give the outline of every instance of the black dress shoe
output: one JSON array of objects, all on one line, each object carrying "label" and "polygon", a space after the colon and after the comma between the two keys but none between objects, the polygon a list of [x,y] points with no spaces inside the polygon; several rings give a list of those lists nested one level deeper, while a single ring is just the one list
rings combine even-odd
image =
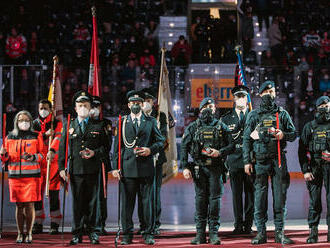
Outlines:
[{"label": "black dress shoe", "polygon": [[244,233],[243,227],[236,227],[233,231],[232,233],[235,235],[239,235]]},{"label": "black dress shoe", "polygon": [[252,232],[252,228],[249,226],[245,226],[243,229],[243,234],[251,234]]},{"label": "black dress shoe", "polygon": [[42,224],[34,223],[32,230],[32,234],[41,234],[43,231],[43,226]]},{"label": "black dress shoe", "polygon": [[72,240],[70,241],[70,245],[77,245],[78,243],[82,243],[82,236],[78,235],[74,235],[76,236],[73,236]]},{"label": "black dress shoe", "polygon": [[100,243],[99,240],[99,236],[94,232],[90,234],[89,237],[91,243],[94,244],[99,244]]},{"label": "black dress shoe", "polygon": [[123,236],[122,240],[120,244],[123,245],[127,245],[132,244],[132,238],[134,237],[130,236]]},{"label": "black dress shoe", "polygon": [[52,222],[51,223],[50,230],[49,234],[52,235],[60,234],[59,233],[58,228],[59,230],[59,224]]},{"label": "black dress shoe", "polygon": [[137,231],[137,235],[144,235],[145,230],[144,229],[140,229]]}]

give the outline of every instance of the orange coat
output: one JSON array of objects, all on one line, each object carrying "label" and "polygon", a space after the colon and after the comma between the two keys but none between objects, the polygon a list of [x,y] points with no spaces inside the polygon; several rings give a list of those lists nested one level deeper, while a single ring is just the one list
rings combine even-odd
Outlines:
[{"label": "orange coat", "polygon": [[[3,161],[7,162],[8,170],[8,174],[9,178],[34,177],[40,177],[41,170],[40,168],[40,164],[44,158],[42,153],[44,149],[44,145],[43,140],[41,135],[35,132],[29,131],[25,132],[19,131],[19,134],[16,136],[10,133],[5,140],[5,148],[7,152],[6,156],[2,156]],[[25,160],[22,156],[25,152],[33,155],[34,157],[33,161]]]}]

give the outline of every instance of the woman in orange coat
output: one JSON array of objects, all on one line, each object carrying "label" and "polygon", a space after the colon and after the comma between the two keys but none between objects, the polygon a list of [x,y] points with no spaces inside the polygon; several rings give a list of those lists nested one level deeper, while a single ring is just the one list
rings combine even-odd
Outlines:
[{"label": "woman in orange coat", "polygon": [[35,217],[34,202],[41,200],[40,166],[43,157],[42,153],[44,144],[43,141],[42,136],[32,130],[32,117],[30,113],[26,111],[21,111],[15,116],[14,123],[14,129],[6,138],[0,151],[1,159],[5,162],[8,167],[9,188],[10,196],[10,201],[16,203],[16,218],[18,233],[16,241],[18,243],[22,243],[24,238],[23,236],[24,230],[24,220],[26,223],[27,234],[25,240],[26,243],[32,243],[32,226]]}]

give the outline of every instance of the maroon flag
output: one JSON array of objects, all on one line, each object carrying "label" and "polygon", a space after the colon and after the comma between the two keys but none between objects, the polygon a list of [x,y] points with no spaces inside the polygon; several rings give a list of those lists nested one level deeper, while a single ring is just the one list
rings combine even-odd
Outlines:
[{"label": "maroon flag", "polygon": [[92,40],[91,53],[90,62],[89,75],[88,88],[88,92],[92,95],[97,96],[101,96],[101,90],[100,92],[101,84],[99,76],[99,62],[98,41],[97,29],[96,14],[96,8],[92,6],[93,24],[93,33]]}]

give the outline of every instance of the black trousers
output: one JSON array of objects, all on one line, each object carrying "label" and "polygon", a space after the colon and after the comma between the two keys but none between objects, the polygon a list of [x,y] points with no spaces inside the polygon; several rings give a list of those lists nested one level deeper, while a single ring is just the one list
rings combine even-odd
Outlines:
[{"label": "black trousers", "polygon": [[[161,210],[161,196],[162,176],[162,164],[157,164],[156,169],[156,171],[155,186],[153,181],[151,197],[152,209],[152,221],[155,221],[155,228],[159,228],[161,224],[160,222]],[[145,230],[146,226],[143,219],[143,215],[142,198],[140,191],[139,190],[138,197],[138,216],[140,223],[140,228],[141,230]]]},{"label": "black trousers", "polygon": [[[97,218],[100,220],[97,222],[98,226],[96,227],[97,231],[101,231],[105,226],[106,225],[107,213],[107,198],[104,198],[104,194],[103,179],[102,171],[101,169],[98,178],[98,187],[97,210]],[[107,188],[108,178],[108,174],[109,173],[105,172],[105,179],[106,183],[105,185]]]},{"label": "black trousers", "polygon": [[199,177],[198,179],[194,177],[195,193],[195,206],[196,210],[195,215],[196,230],[200,233],[204,233],[206,228],[206,224],[209,223],[209,231],[213,233],[217,233],[220,226],[220,211],[221,197],[223,193],[223,184],[220,170],[215,167],[211,167],[201,166],[199,170]]},{"label": "black trousers", "polygon": [[84,225],[85,223],[87,232],[91,233],[97,231],[95,228],[100,225],[96,216],[97,212],[97,193],[99,180],[98,179],[98,174],[88,174],[86,175],[70,175],[71,188],[73,199],[72,203],[73,213],[72,234],[77,235],[83,235]]},{"label": "black trousers", "polygon": [[318,226],[321,217],[322,209],[322,203],[321,198],[323,182],[324,180],[324,185],[326,193],[327,211],[326,218],[326,222],[329,228],[330,222],[330,165],[324,165],[318,169],[318,173],[313,174],[315,178],[313,181],[307,182],[307,186],[309,193],[310,198],[309,203],[308,221],[309,227]]},{"label": "black trousers", "polygon": [[[59,219],[59,216],[61,216],[60,209],[60,203],[59,190],[50,190],[49,193],[49,202],[50,212],[51,222],[53,222],[59,224],[61,219]],[[36,216],[35,222],[39,224],[42,224],[45,218],[44,207],[43,200],[41,201],[35,202],[34,206],[35,208],[36,214],[41,214],[41,216]]]},{"label": "black trousers", "polygon": [[[245,173],[244,169],[240,169],[230,173],[230,183],[232,191],[233,211],[234,209],[235,225],[234,223],[235,228],[239,228],[244,226],[250,228],[252,227],[254,215],[254,187],[253,182],[249,176]],[[244,194],[244,207],[243,204],[243,192]]]},{"label": "black trousers", "polygon": [[122,209],[121,212],[121,219],[123,231],[123,235],[133,235],[134,224],[132,218],[134,210],[136,197],[138,193],[141,194],[141,200],[143,212],[143,221],[146,226],[145,230],[145,234],[152,234],[152,208],[151,199],[152,189],[153,177],[128,178],[126,177],[121,180],[120,186],[121,188]]}]

